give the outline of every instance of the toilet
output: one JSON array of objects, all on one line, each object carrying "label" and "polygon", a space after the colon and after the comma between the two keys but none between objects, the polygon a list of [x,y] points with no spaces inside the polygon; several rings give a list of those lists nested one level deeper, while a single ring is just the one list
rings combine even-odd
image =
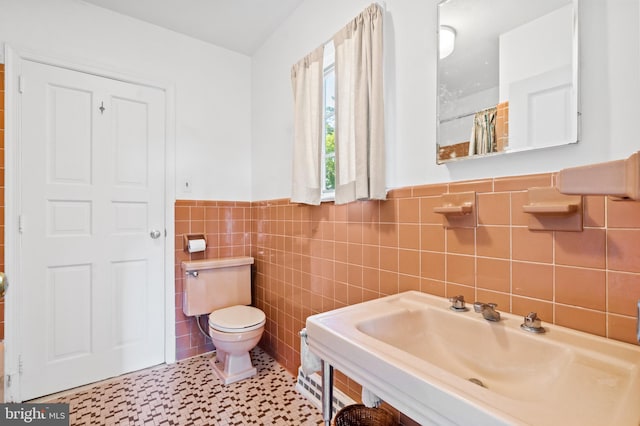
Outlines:
[{"label": "toilet", "polygon": [[209,334],[216,349],[216,357],[211,361],[214,373],[226,384],[233,383],[253,376],[258,372],[252,363],[249,351],[257,345],[263,333],[266,320],[264,312],[257,308],[250,306],[251,302],[251,266],[255,260],[251,257],[232,257],[226,258],[187,261],[183,261],[181,265],[185,277],[183,297],[183,313],[188,316],[208,315]]}]

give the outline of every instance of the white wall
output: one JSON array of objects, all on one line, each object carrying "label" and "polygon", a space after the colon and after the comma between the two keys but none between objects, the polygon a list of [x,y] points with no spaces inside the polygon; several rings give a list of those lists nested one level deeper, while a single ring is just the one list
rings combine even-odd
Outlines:
[{"label": "white wall", "polygon": [[[622,158],[640,149],[636,126],[640,113],[640,69],[639,0],[584,0],[580,1],[581,65],[581,139],[578,144],[535,151],[436,165],[436,2],[420,0],[386,0],[385,33],[387,94],[386,99],[388,158],[388,184],[390,188],[419,184],[556,171],[566,167]],[[252,59],[252,110],[253,200],[285,198],[290,196],[292,124],[292,97],[289,77],[291,65],[321,43],[329,39],[336,31],[368,5],[370,1],[306,0],[285,23],[265,43]]]},{"label": "white wall", "polygon": [[[248,57],[76,0],[0,0],[0,40],[19,51],[23,50],[142,79],[171,85],[175,88],[176,180],[176,197],[180,199],[251,200],[251,144],[250,115],[251,87],[250,83],[251,61]],[[191,193],[183,193],[182,186],[185,179],[191,180]]]},{"label": "white wall", "polygon": [[[290,66],[311,50],[327,40],[369,4],[369,0],[306,0],[251,58],[74,0],[0,0],[0,42],[53,56],[134,76],[174,84],[176,91],[176,198],[205,199],[258,200],[289,197],[291,185],[292,100],[290,80]],[[390,188],[429,183],[554,171],[567,167],[626,157],[640,148],[635,124],[640,116],[640,0],[584,0],[580,3],[582,140],[578,144],[536,151],[436,165],[436,2],[420,0],[386,0],[385,32],[386,62],[385,70],[388,155],[388,184]],[[180,192],[184,178],[191,178],[193,191],[187,194]]]}]

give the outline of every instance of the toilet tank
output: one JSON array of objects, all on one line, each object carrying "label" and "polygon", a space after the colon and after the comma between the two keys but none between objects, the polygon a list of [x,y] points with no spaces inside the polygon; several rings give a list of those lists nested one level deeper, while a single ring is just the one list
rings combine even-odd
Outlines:
[{"label": "toilet tank", "polygon": [[183,261],[181,265],[184,279],[183,302],[183,311],[185,315],[190,316],[208,314],[215,310],[236,305],[251,305],[251,266],[254,262],[253,257],[231,257],[225,258],[200,260],[192,261]]}]

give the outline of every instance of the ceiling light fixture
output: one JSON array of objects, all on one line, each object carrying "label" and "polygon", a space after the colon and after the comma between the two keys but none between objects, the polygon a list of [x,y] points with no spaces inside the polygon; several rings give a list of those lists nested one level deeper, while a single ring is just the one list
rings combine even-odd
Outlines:
[{"label": "ceiling light fixture", "polygon": [[442,24],[439,28],[439,58],[442,59],[447,57],[454,51],[455,45],[456,32],[454,28]]}]

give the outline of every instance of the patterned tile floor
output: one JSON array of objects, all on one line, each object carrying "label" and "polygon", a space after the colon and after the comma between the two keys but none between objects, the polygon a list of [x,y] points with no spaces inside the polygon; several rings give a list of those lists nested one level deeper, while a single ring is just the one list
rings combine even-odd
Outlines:
[{"label": "patterned tile floor", "polygon": [[198,356],[169,365],[129,374],[66,394],[55,395],[46,402],[70,403],[70,425],[77,425],[217,425],[313,425],[322,424],[322,414],[304,397],[295,390],[295,378],[261,349],[257,348],[252,351],[252,359],[259,373],[253,378],[225,386],[211,370],[209,362],[211,355]]}]

